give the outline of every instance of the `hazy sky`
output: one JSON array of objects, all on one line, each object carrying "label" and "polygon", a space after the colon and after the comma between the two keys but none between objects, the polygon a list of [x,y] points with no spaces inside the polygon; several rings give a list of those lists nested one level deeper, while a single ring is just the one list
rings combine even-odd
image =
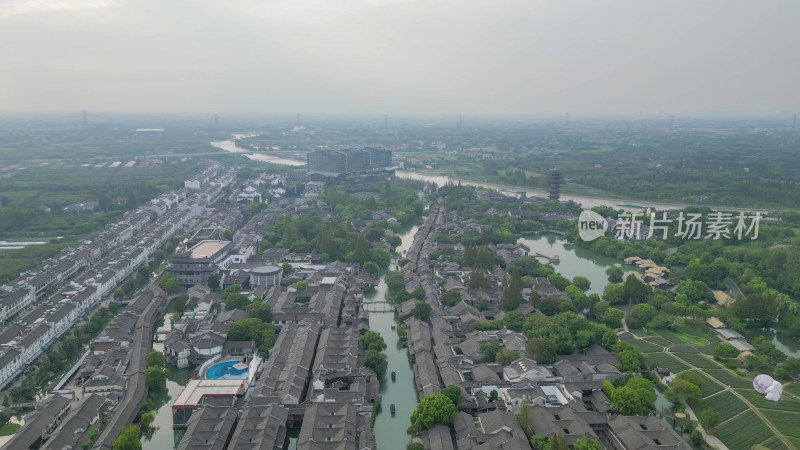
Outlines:
[{"label": "hazy sky", "polygon": [[603,114],[674,113],[719,111],[769,113],[800,111],[800,1],[608,0],[452,0],[0,0],[0,111],[99,111],[312,113],[563,114]]}]

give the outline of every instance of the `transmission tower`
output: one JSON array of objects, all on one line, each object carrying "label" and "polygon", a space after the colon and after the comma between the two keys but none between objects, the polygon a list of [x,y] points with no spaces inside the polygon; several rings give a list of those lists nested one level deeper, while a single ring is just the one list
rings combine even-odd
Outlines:
[{"label": "transmission tower", "polygon": [[674,129],[674,115],[671,115],[670,118],[670,124],[669,126],[670,130]]},{"label": "transmission tower", "polygon": [[87,127],[88,125],[87,110],[83,109],[85,110],[81,110],[82,116],[82,123],[83,127]]},{"label": "transmission tower", "polygon": [[301,115],[298,113],[296,116],[296,124],[299,128],[301,121]]},{"label": "transmission tower", "polygon": [[213,118],[214,116],[214,126],[217,131],[219,128],[219,114],[215,113],[214,112]]},{"label": "transmission tower", "polygon": [[565,115],[565,127],[568,131],[570,124],[570,115],[568,111]]},{"label": "transmission tower", "polygon": [[459,115],[457,123],[457,128],[460,129],[462,128],[462,124],[463,116],[464,115],[460,114]]}]

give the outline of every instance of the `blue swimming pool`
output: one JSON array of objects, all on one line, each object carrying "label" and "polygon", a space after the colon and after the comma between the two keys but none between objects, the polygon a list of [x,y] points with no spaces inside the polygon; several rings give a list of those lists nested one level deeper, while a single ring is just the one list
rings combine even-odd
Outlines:
[{"label": "blue swimming pool", "polygon": [[248,368],[238,369],[232,367],[240,362],[238,361],[226,361],[214,365],[208,368],[205,375],[205,379],[243,379],[247,377],[248,372]]}]

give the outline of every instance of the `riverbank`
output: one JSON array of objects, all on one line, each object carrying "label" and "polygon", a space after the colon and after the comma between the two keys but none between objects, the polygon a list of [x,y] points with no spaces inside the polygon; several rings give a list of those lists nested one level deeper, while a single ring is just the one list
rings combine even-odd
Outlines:
[{"label": "riverbank", "polygon": [[[660,211],[681,209],[692,206],[698,206],[707,207],[713,210],[753,212],[758,211],[764,213],[782,211],[787,209],[753,208],[732,207],[713,205],[694,205],[681,203],[657,202],[643,200],[599,197],[561,193],[560,201],[573,201],[588,209],[598,206],[604,206],[631,211],[641,211],[645,208],[653,207]],[[523,192],[528,197],[548,198],[550,192],[522,187],[480,181],[464,178],[441,175],[433,175],[409,171],[399,170],[395,173],[397,178],[421,181],[443,186],[449,183],[467,185],[493,189],[510,196],[519,197]],[[642,207],[620,206],[632,202]]]}]

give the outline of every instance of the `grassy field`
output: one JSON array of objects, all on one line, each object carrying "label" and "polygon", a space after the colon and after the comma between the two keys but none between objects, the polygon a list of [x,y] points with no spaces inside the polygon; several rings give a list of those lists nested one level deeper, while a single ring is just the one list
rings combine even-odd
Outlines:
[{"label": "grassy field", "polygon": [[704,338],[692,335],[687,333],[682,332],[677,334],[678,337],[685,342],[692,345],[705,345],[710,344],[708,340]]},{"label": "grassy field", "polygon": [[16,423],[7,423],[1,426],[0,427],[0,436],[8,436],[13,434],[21,428],[21,425]]},{"label": "grassy field", "polygon": [[747,411],[734,419],[722,424],[718,426],[715,435],[722,440],[725,445],[732,450],[748,450],[754,445],[761,443],[773,437],[772,433],[763,421],[753,411]]},{"label": "grassy field", "polygon": [[[769,449],[778,450],[788,449],[784,443],[776,436],[774,436],[759,444]],[[794,443],[794,446],[797,447],[797,443]],[[786,437],[790,440],[791,438]]]},{"label": "grassy field", "polygon": [[739,413],[748,409],[746,404],[732,393],[726,391],[701,400],[691,408],[697,413],[707,408],[714,410],[720,415],[720,422],[727,420]]}]

